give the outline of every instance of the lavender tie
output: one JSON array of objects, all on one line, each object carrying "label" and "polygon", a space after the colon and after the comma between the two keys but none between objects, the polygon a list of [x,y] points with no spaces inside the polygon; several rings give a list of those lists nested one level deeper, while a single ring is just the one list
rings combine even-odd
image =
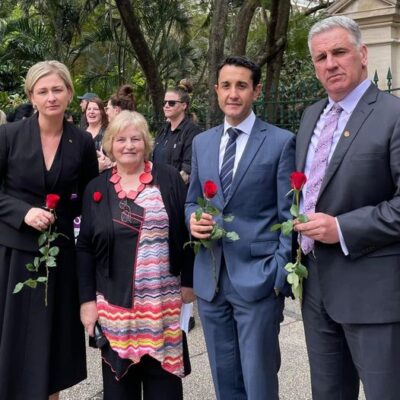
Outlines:
[{"label": "lavender tie", "polygon": [[[322,183],[328,164],[328,160],[332,144],[333,135],[337,127],[338,122],[342,109],[339,105],[335,103],[327,114],[325,124],[321,131],[320,137],[316,146],[314,156],[309,174],[304,197],[304,213],[310,213],[315,212],[315,207]],[[307,254],[313,250],[314,246],[314,240],[306,236],[302,236],[301,241],[301,247],[304,254]]]}]

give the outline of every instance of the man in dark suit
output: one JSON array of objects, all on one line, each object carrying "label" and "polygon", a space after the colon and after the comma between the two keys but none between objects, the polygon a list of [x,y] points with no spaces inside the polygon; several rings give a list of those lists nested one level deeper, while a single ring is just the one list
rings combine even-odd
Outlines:
[{"label": "man in dark suit", "polygon": [[317,102],[305,111],[297,137],[296,157],[297,169],[306,173],[308,180],[303,190],[303,210],[309,217],[309,222],[296,225],[309,274],[304,286],[303,315],[306,339],[311,370],[313,400],[358,400],[359,382],[361,378],[367,400],[399,400],[400,384],[398,369],[400,362],[400,99],[379,90],[367,78],[367,47],[362,43],[359,27],[352,19],[342,16],[335,16],[319,22],[313,26],[309,34],[309,46],[317,77],[328,93],[328,99]]},{"label": "man in dark suit", "polygon": [[284,196],[290,189],[289,175],[294,169],[294,135],[260,120],[252,113],[252,104],[261,91],[260,68],[252,62],[242,57],[228,57],[219,67],[216,88],[220,107],[225,115],[224,123],[195,137],[192,150],[192,171],[186,207],[186,218],[193,237],[199,239],[208,239],[214,222],[212,215],[204,214],[198,222],[194,214],[198,207],[197,199],[203,196],[203,185],[208,179],[216,183],[218,191],[210,202],[225,215],[233,214],[233,222],[224,222],[220,215],[214,220],[228,231],[235,231],[241,239],[231,242],[227,237],[215,242],[212,249],[214,260],[209,249],[202,248],[196,256],[194,271],[194,290],[198,297],[198,305],[205,336],[216,394],[218,400],[278,400],[278,385],[277,374],[280,364],[278,336],[284,301],[283,292],[287,293],[285,265],[290,257],[290,238],[269,230],[273,224],[290,218],[290,199]]}]

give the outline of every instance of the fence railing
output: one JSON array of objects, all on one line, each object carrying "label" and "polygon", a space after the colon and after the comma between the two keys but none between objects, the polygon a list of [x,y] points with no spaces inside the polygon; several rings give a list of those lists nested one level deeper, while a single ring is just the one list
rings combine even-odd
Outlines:
[{"label": "fence railing", "polygon": [[[266,101],[263,92],[258,101],[254,103],[253,108],[255,114],[264,120],[288,130],[296,133],[299,127],[302,114],[306,107],[321,99],[326,97],[326,92],[316,78],[303,81],[299,83],[295,82],[289,86],[280,86],[277,91],[272,87],[270,100]],[[393,80],[391,71],[389,67],[386,77],[386,87],[385,91],[400,96],[400,88],[393,88],[392,84]],[[165,122],[164,120],[157,121],[152,119],[151,114],[147,115],[153,133],[157,133]],[[207,130],[205,118],[206,114],[206,108],[196,110],[196,113],[199,118],[198,124]],[[374,84],[378,86],[379,78],[376,70],[373,79]],[[211,126],[221,123],[222,121],[214,121]]]},{"label": "fence railing", "polygon": [[[291,87],[284,87],[280,86],[277,93],[272,89],[270,98],[273,100],[265,101],[263,96],[255,103],[253,108],[257,116],[271,123],[296,133],[300,124],[301,116],[306,107],[321,99],[326,97],[325,92],[317,80],[314,81],[302,82]],[[386,79],[386,87],[385,91],[400,96],[400,88],[393,88],[392,85],[393,80],[391,71],[389,67]],[[378,85],[379,79],[377,71],[375,71],[373,81],[375,85]]]}]

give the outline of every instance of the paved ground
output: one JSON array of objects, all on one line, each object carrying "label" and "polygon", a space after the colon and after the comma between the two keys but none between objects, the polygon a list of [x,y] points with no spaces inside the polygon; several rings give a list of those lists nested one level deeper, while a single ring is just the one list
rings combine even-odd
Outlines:
[{"label": "paved ground", "polygon": [[[304,335],[298,303],[287,299],[285,314],[285,319],[281,326],[280,341],[282,356],[282,364],[279,376],[280,384],[280,400],[311,400],[311,394],[309,380],[309,371],[304,340]],[[196,327],[190,333],[188,338],[191,357],[192,373],[184,379],[184,400],[214,400],[215,398],[203,335],[198,315],[196,321]],[[60,400],[102,400],[102,391],[100,359],[98,350],[88,348],[88,379],[70,389],[63,392]],[[360,400],[365,400],[364,396],[360,394]]]}]

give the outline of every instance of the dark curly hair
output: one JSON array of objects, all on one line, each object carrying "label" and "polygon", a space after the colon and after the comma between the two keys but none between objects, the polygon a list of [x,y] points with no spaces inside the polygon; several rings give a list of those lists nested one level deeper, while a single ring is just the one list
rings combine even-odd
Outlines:
[{"label": "dark curly hair", "polygon": [[133,89],[130,85],[125,84],[120,87],[115,94],[112,95],[109,100],[113,107],[118,107],[122,110],[126,110],[135,111],[136,107]]}]

